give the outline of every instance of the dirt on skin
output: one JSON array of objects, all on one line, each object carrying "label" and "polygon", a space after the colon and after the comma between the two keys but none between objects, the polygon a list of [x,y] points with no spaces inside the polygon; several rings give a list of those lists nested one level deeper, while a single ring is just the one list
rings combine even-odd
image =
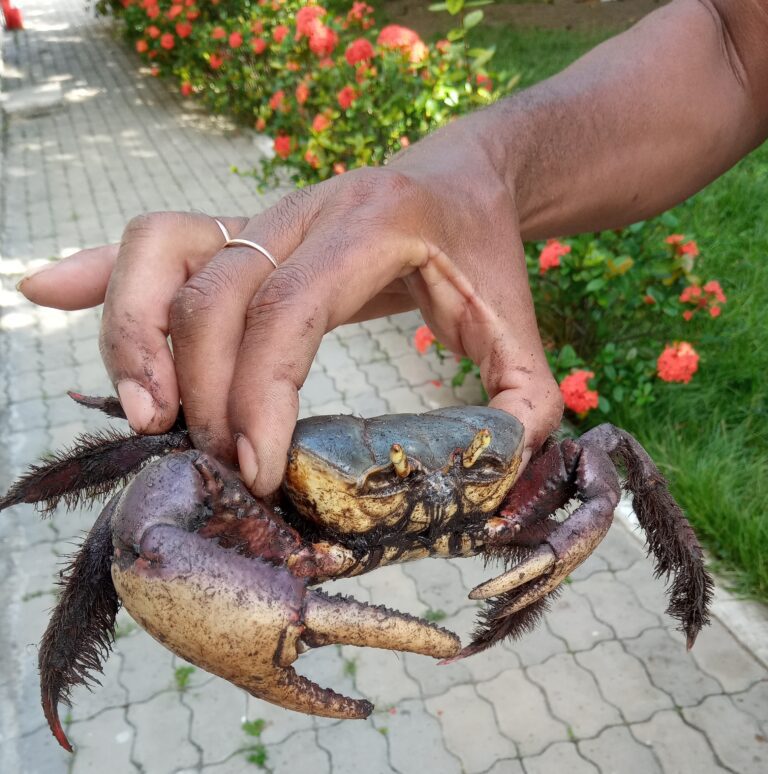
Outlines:
[{"label": "dirt on skin", "polygon": [[[570,29],[589,30],[605,28],[618,29],[628,27],[650,12],[666,4],[669,0],[556,0],[549,2],[520,3],[497,0],[495,4],[484,8],[486,24],[549,29]],[[388,17],[397,23],[413,28],[427,39],[444,32],[455,24],[455,19],[444,12],[438,13],[428,11],[429,0],[387,0],[382,4]]]}]

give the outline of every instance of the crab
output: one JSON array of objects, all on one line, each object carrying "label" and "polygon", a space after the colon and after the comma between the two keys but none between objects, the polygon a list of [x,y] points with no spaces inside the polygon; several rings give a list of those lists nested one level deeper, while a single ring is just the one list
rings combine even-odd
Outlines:
[{"label": "crab", "polygon": [[[153,436],[122,435],[112,431],[80,437],[73,447],[31,468],[0,501],[0,509],[22,502],[36,502],[49,512],[63,499],[69,506],[123,488],[111,497],[61,579],[62,592],[40,646],[39,658],[43,709],[53,734],[65,749],[72,750],[58,718],[58,703],[68,703],[72,686],[90,683],[109,653],[120,604],[151,635],[179,656],[267,701],[292,710],[335,718],[366,718],[373,709],[371,702],[344,697],[296,673],[291,665],[305,649],[340,643],[427,654],[446,664],[478,653],[508,637],[517,638],[533,628],[566,577],[591,554],[610,528],[621,489],[614,460],[625,468],[634,508],[656,561],[656,574],[670,579],[668,612],[680,622],[690,648],[707,619],[712,587],[696,537],[651,458],[631,435],[611,425],[601,425],[575,440],[549,441],[521,472],[524,429],[515,417],[492,408],[468,407],[363,419],[351,416],[314,417],[297,422],[281,492],[269,499],[254,499],[233,469],[192,446],[182,416],[168,434]],[[505,570],[471,591],[470,599],[489,600],[470,642],[463,648],[457,635],[424,620],[314,588],[320,582],[366,573],[384,565],[433,557],[479,556],[502,561]],[[117,399],[71,395],[76,401],[116,418],[126,418]]]}]

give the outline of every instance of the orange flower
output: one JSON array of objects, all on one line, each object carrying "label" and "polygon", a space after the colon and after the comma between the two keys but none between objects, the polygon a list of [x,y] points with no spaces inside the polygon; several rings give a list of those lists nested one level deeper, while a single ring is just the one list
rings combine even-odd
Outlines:
[{"label": "orange flower", "polygon": [[146,31],[150,38],[155,39],[159,37],[161,33],[159,28],[154,25],[150,25],[146,30]]},{"label": "orange flower", "polygon": [[144,39],[140,39],[136,41],[135,48],[138,53],[144,53],[148,50],[149,46],[148,42]]},{"label": "orange flower", "polygon": [[182,13],[184,9],[182,5],[172,5],[167,14],[167,18],[170,20],[174,19]]},{"label": "orange flower", "polygon": [[682,315],[685,321],[687,321],[687,322],[691,320],[694,314],[694,310],[685,310]]},{"label": "orange flower", "polygon": [[451,44],[449,40],[445,39],[441,39],[435,44],[435,48],[442,54],[447,54],[450,50]]},{"label": "orange flower", "polygon": [[348,109],[354,102],[358,96],[354,89],[350,86],[346,86],[337,93],[337,100],[341,108],[344,110]]},{"label": "orange flower", "polygon": [[709,311],[710,317],[714,318],[718,317],[721,313],[721,309],[718,305],[714,305],[710,307]]},{"label": "orange flower", "polygon": [[175,45],[175,40],[174,36],[170,33],[166,33],[161,36],[160,40],[160,44],[164,49],[168,50],[172,50]]},{"label": "orange flower", "polygon": [[314,5],[300,7],[296,14],[296,34],[295,39],[299,40],[303,37],[310,37],[318,23],[318,20],[326,14],[326,10],[320,6]]},{"label": "orange flower", "polygon": [[598,391],[588,389],[588,381],[595,376],[593,371],[577,370],[565,377],[560,384],[561,393],[566,407],[578,414],[585,414],[589,411],[598,407],[599,399]]},{"label": "orange flower", "polygon": [[305,82],[300,82],[296,88],[295,92],[295,96],[298,104],[301,105],[305,104],[309,96],[310,91],[309,88]]},{"label": "orange flower", "polygon": [[679,247],[679,251],[681,254],[688,255],[695,257],[699,255],[699,250],[697,244],[694,240],[690,240]]},{"label": "orange flower", "polygon": [[417,62],[422,60],[429,53],[419,35],[414,30],[398,25],[388,25],[382,29],[377,39],[377,43],[381,48],[393,50],[399,50],[403,53],[408,55],[411,62]]},{"label": "orange flower", "polygon": [[209,59],[209,63],[212,69],[219,69],[222,65],[224,60],[222,55],[215,54],[210,54]]},{"label": "orange flower", "polygon": [[149,19],[156,19],[160,14],[160,8],[156,6],[152,6],[147,9],[146,14]]},{"label": "orange flower", "polygon": [[336,175],[344,174],[346,171],[346,167],[344,163],[340,162],[333,163],[333,170]]},{"label": "orange flower", "polygon": [[353,2],[352,7],[347,15],[347,22],[365,22],[368,15],[372,13],[374,9],[371,6],[364,2]]},{"label": "orange flower", "polygon": [[325,131],[329,127],[331,123],[329,118],[322,114],[317,114],[313,120],[312,125],[312,130],[319,133]]},{"label": "orange flower", "polygon": [[255,127],[257,131],[263,131],[266,127],[266,121],[263,117],[259,117],[255,123]]},{"label": "orange flower", "polygon": [[194,8],[186,11],[186,17],[189,22],[193,21],[197,19],[200,15],[200,11]]},{"label": "orange flower", "polygon": [[646,294],[643,298],[643,303],[647,304],[648,305],[656,305],[656,301],[651,294]]},{"label": "orange flower", "polygon": [[315,169],[319,167],[320,163],[318,158],[316,154],[309,150],[307,150],[304,155],[304,158],[307,163]]},{"label": "orange flower", "polygon": [[405,136],[400,136],[399,141],[401,148],[405,148],[409,147],[410,143],[409,137]]},{"label": "orange flower", "polygon": [[351,67],[360,62],[368,62],[374,57],[374,50],[372,44],[366,38],[359,38],[350,43],[346,50],[345,55],[346,60]]},{"label": "orange flower", "polygon": [[184,39],[188,37],[192,32],[192,25],[186,22],[178,23],[175,28],[177,34],[179,38]]},{"label": "orange flower", "polygon": [[217,26],[212,30],[211,37],[215,40],[222,40],[227,37],[226,31],[222,26]]},{"label": "orange flower", "polygon": [[492,81],[490,77],[484,74],[480,73],[476,77],[476,82],[479,87],[484,88],[488,90],[492,89]]},{"label": "orange flower", "polygon": [[291,154],[291,138],[286,135],[278,135],[274,141],[274,151],[280,158],[285,159]]},{"label": "orange flower", "polygon": [[676,342],[672,345],[668,345],[662,352],[657,361],[657,371],[659,378],[667,382],[673,382],[688,383],[698,368],[699,356],[689,342]]},{"label": "orange flower", "polygon": [[665,243],[672,245],[676,245],[681,244],[685,237],[683,234],[672,234],[665,238]]},{"label": "orange flower", "polygon": [[229,46],[232,48],[238,48],[242,45],[243,41],[243,35],[239,32],[232,32],[229,37]]},{"label": "orange flower", "polygon": [[290,31],[288,27],[284,25],[279,25],[274,28],[272,35],[274,39],[278,44],[282,42],[289,33]]},{"label": "orange flower", "polygon": [[338,36],[334,30],[322,24],[318,23],[313,30],[309,38],[309,46],[311,51],[319,57],[325,57],[330,55],[335,48],[338,42]]},{"label": "orange flower", "polygon": [[258,55],[262,53],[266,49],[267,45],[265,40],[261,38],[256,37],[251,39],[251,46],[254,53]]},{"label": "orange flower", "polygon": [[718,303],[726,303],[726,297],[719,282],[715,280],[711,280],[704,285],[703,288],[704,292],[711,294]]},{"label": "orange flower", "polygon": [[262,21],[254,21],[251,26],[251,30],[254,34],[259,35],[263,32],[264,27]]},{"label": "orange flower", "polygon": [[692,302],[701,297],[702,293],[702,288],[696,285],[692,285],[685,288],[679,296],[679,301],[682,303]]},{"label": "orange flower", "polygon": [[543,275],[550,269],[560,266],[560,257],[567,255],[571,252],[571,246],[563,244],[556,239],[549,239],[542,250],[539,259],[540,274]]},{"label": "orange flower", "polygon": [[285,93],[283,90],[279,90],[273,94],[269,101],[269,107],[273,110],[282,110],[285,106],[284,101],[285,97]]},{"label": "orange flower", "polygon": [[430,329],[427,325],[421,325],[416,331],[414,335],[414,345],[418,352],[423,355],[427,352],[436,340],[436,338]]},{"label": "orange flower", "polygon": [[192,85],[188,82],[183,82],[180,87],[180,91],[182,95],[186,97],[191,95],[193,91]]}]

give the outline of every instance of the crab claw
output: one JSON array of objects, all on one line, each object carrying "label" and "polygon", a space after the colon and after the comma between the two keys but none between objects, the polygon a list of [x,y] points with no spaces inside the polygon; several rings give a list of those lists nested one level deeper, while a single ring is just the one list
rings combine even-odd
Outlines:
[{"label": "crab claw", "polygon": [[369,701],[346,698],[297,674],[291,666],[305,645],[313,646],[340,643],[414,652],[445,658],[454,655],[461,649],[457,636],[410,616],[340,597],[330,598],[320,592],[307,591],[305,581],[296,578],[285,568],[242,555],[173,525],[163,524],[148,528],[141,539],[137,556],[118,550],[112,570],[114,584],[128,612],[156,639],[185,659],[240,686],[254,696],[292,710],[334,718],[366,718],[373,709]]}]

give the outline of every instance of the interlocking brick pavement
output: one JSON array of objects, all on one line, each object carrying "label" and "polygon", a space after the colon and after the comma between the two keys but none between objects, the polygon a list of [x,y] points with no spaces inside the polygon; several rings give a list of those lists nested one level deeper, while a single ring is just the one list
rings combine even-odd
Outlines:
[{"label": "interlocking brick pavement", "polygon": [[[0,519],[0,771],[17,774],[209,772],[223,774],[257,771],[257,744],[262,743],[272,772],[544,774],[555,772],[762,772],[768,769],[768,671],[717,619],[690,655],[664,615],[664,595],[634,537],[618,522],[592,558],[575,573],[545,622],[527,638],[446,668],[424,657],[335,646],[309,653],[300,661],[303,672],[342,691],[374,698],[378,708],[368,721],[342,722],[297,715],[266,704],[199,670],[191,671],[120,614],[118,636],[100,688],[74,691],[72,710],[62,709],[76,751],[71,757],[58,748],[44,724],[37,697],[36,647],[53,601],[55,576],[76,538],[94,521],[93,510],[42,522],[29,507],[17,507]],[[76,432],[104,424],[65,399],[67,387],[98,393],[110,390],[97,355],[98,313],[34,309],[12,290],[25,269],[81,247],[118,239],[125,222],[139,211],[168,208],[251,214],[273,202],[280,192],[263,195],[228,169],[255,163],[259,152],[251,137],[208,118],[140,70],[136,59],[112,38],[109,24],[86,15],[81,0],[31,0],[23,3],[27,31],[3,37],[4,91],[60,82],[64,102],[47,115],[3,118],[0,364],[1,406],[0,486],[5,487],[27,462],[70,441]],[[471,380],[456,392],[432,382],[450,375],[451,366],[416,357],[410,342],[419,317],[409,314],[342,328],[327,336],[302,394],[301,415],[346,411],[367,415],[477,401],[481,392]],[[466,638],[478,609],[465,592],[487,575],[480,560],[431,561],[395,567],[334,585],[359,597],[419,614],[432,611]],[[243,719],[266,721],[259,740],[244,732]]]}]

